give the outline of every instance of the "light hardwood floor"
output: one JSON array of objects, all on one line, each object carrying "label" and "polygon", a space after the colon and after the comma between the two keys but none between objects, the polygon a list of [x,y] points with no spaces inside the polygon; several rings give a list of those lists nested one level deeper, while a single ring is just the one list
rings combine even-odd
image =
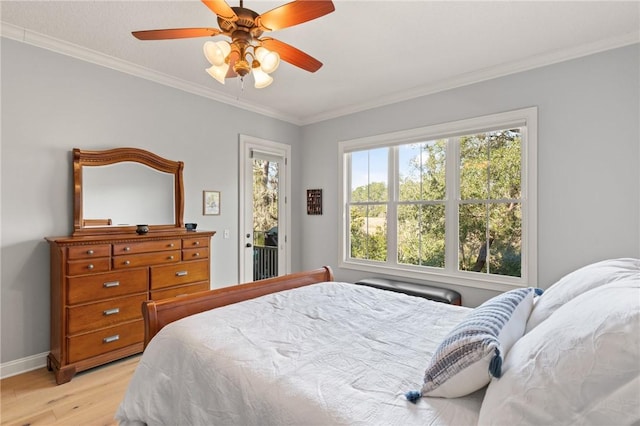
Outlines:
[{"label": "light hardwood floor", "polygon": [[61,385],[56,385],[53,373],[43,368],[1,380],[1,385],[0,425],[118,425],[113,416],[123,397],[131,377],[140,357],[137,355],[76,374],[71,382]]}]

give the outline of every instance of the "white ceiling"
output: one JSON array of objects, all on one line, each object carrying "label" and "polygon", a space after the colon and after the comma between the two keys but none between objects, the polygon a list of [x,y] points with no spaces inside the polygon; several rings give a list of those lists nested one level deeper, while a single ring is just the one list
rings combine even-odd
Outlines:
[{"label": "white ceiling", "polygon": [[[161,1],[4,1],[0,3],[2,35],[74,56],[297,124],[305,124],[423,95],[640,41],[640,1],[491,1],[396,1],[334,0],[335,12],[318,19],[268,35],[293,45],[323,62],[324,66],[315,73],[309,73],[284,62],[273,75],[275,83],[264,89],[254,89],[251,76],[241,88],[239,79],[230,79],[222,86],[204,71],[208,64],[201,51],[206,38],[156,41],[138,41],[130,33],[137,30],[189,27],[218,27],[215,15],[199,0]],[[288,1],[245,0],[244,6],[261,14]],[[227,0],[231,6],[239,6],[239,0]]]}]

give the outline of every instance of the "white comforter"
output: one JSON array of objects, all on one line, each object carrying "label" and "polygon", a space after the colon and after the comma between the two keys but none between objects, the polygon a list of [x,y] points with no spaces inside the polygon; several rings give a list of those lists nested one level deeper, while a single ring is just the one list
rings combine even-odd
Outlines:
[{"label": "white comforter", "polygon": [[405,400],[404,392],[421,388],[425,367],[441,338],[469,312],[468,308],[452,306],[423,299],[346,283],[322,283],[266,296],[195,315],[170,324],[159,333],[145,350],[116,417],[123,425],[144,423],[154,425],[463,425],[476,424],[484,390],[466,397],[453,399],[425,398],[417,405]]}]

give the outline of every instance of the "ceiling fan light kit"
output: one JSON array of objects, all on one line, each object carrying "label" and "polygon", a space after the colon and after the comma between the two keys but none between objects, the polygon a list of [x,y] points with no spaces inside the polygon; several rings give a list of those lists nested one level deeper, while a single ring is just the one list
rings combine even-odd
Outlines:
[{"label": "ceiling fan light kit", "polygon": [[[250,72],[253,74],[256,88],[262,88],[266,87],[273,82],[273,78],[269,75],[277,69],[280,62],[280,56],[275,52],[270,51],[263,47],[256,47],[252,45],[245,46],[236,44],[232,45],[225,41],[207,41],[203,47],[205,57],[209,61],[212,66],[206,70],[212,77],[224,85],[225,81],[231,67],[232,57],[244,59],[234,61],[232,72],[243,77]],[[253,57],[250,68],[249,63],[246,59],[249,56]],[[248,50],[252,48],[253,54]]]},{"label": "ceiling fan light kit", "polygon": [[293,65],[310,72],[315,72],[322,66],[321,62],[305,53],[290,45],[272,38],[260,38],[263,32],[286,28],[318,18],[334,11],[335,8],[331,0],[296,0],[273,9],[261,15],[249,9],[244,8],[242,0],[239,7],[230,7],[225,0],[201,0],[216,15],[220,29],[212,28],[188,28],[136,31],[131,34],[141,40],[156,40],[198,37],[211,37],[223,35],[231,38],[231,42],[223,41],[207,41],[203,47],[205,57],[211,65],[206,71],[223,85],[226,79],[238,76],[242,79],[249,73],[253,75],[255,88],[263,88],[269,86],[274,80],[270,75],[278,68],[281,59]]}]

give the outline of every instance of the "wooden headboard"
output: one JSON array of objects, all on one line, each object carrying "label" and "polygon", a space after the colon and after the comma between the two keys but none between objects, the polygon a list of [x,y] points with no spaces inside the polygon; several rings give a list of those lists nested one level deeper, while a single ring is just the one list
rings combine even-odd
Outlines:
[{"label": "wooden headboard", "polygon": [[239,285],[226,287],[157,301],[150,300],[142,303],[142,311],[145,327],[145,339],[144,344],[145,348],[153,337],[166,325],[184,317],[223,306],[277,292],[322,282],[334,281],[333,273],[330,267],[326,266],[319,269],[291,274]]}]

